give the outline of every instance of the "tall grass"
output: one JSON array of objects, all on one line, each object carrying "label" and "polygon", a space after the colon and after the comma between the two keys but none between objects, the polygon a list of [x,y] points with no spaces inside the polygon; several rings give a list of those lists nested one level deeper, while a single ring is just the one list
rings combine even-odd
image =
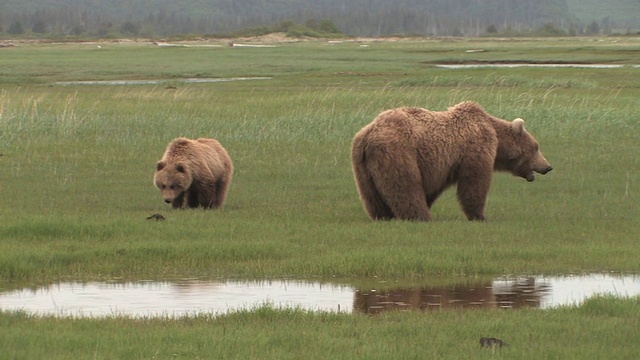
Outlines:
[{"label": "tall grass", "polygon": [[[247,276],[362,276],[417,277],[432,275],[555,273],[594,271],[637,271],[638,193],[637,85],[627,79],[638,69],[487,69],[453,70],[421,66],[424,44],[375,44],[367,49],[345,44],[332,47],[318,43],[238,53],[227,49],[186,49],[164,53],[167,63],[183,56],[210,57],[239,75],[252,74],[255,62],[275,63],[284,59],[292,68],[272,68],[273,80],[201,84],[115,86],[3,85],[0,93],[1,213],[0,276],[7,281],[46,281],[60,277],[161,276],[176,274]],[[353,179],[349,155],[352,136],[382,110],[402,106],[419,106],[441,111],[463,100],[476,100],[493,114],[508,119],[523,117],[556,170],[529,185],[506,174],[495,174],[485,224],[466,223],[451,189],[434,207],[435,222],[427,224],[397,222],[371,223],[363,210]],[[219,211],[174,211],[165,207],[152,183],[154,166],[169,141],[177,136],[218,138],[229,151],[237,167],[226,208]],[[127,46],[99,55],[109,62],[82,69],[98,79],[104,73],[119,75],[114,65],[131,66],[129,58],[138,53],[153,54],[164,50],[143,45],[139,48]],[[59,48],[18,48],[25,53],[39,52],[53,71],[81,60],[71,57],[88,49],[70,47],[68,64]],[[469,44],[430,44],[457,53]],[[166,222],[149,222],[145,218],[156,211],[165,214]],[[185,63],[185,72],[201,73],[197,61]],[[134,66],[128,69],[141,77],[150,75]],[[572,80],[576,86],[562,86]]]},{"label": "tall grass", "polygon": [[[320,42],[293,44],[267,49],[202,48],[162,49],[147,44],[59,45],[20,46],[4,52],[0,80],[0,283],[2,289],[69,279],[212,277],[259,278],[338,278],[344,282],[374,278],[405,280],[450,277],[597,272],[638,272],[639,194],[638,96],[637,67],[610,70],[558,69],[438,69],[429,64],[447,57],[518,58],[547,59],[562,54],[562,58],[632,63],[634,58],[621,59],[616,47],[638,48],[627,39],[618,44],[575,41],[548,40],[544,42],[442,41],[328,45]],[[268,306],[253,312],[240,312],[217,318],[204,314],[182,319],[110,319],[102,320],[39,318],[22,313],[0,312],[2,355],[9,358],[373,358],[637,358],[637,300],[597,298],[580,307],[549,310],[407,313],[393,313],[375,317],[307,313],[299,310],[276,310]],[[435,205],[433,223],[372,222],[366,215],[355,189],[349,155],[352,135],[384,109],[402,106],[418,106],[440,111],[463,100],[475,100],[495,115],[507,119],[523,117],[555,170],[530,184],[506,174],[495,174],[484,224],[465,221],[451,189]],[[154,168],[169,141],[178,136],[218,138],[235,161],[236,170],[226,206],[218,211],[169,209],[152,183]],[[160,78],[169,81],[189,76],[220,77],[270,75],[273,80],[199,84],[117,86],[55,85],[55,81]],[[482,336],[497,336],[512,344],[504,350],[480,349],[478,341]],[[464,49],[481,47],[489,51],[469,56]],[[163,213],[166,221],[145,220],[152,213]]]},{"label": "tall grass", "polygon": [[[161,88],[79,89],[11,90],[3,93],[3,188],[4,243],[3,276],[10,280],[58,277],[165,275],[183,272],[208,275],[261,276],[363,276],[418,277],[433,274],[446,275],[637,270],[634,233],[639,229],[633,220],[638,213],[634,125],[632,102],[620,108],[596,106],[601,103],[624,103],[616,95],[594,95],[589,102],[561,91],[512,93],[512,89],[502,91],[456,87],[449,89],[387,86],[376,90],[354,84],[344,90],[317,87],[273,94],[268,88],[249,88],[250,105],[239,106],[237,87],[195,87],[172,91]],[[435,220],[432,224],[371,223],[363,211],[352,178],[349,152],[352,135],[384,108],[428,104],[439,110],[464,99],[476,99],[489,110],[506,118],[524,117],[557,170],[529,185],[507,175],[496,174],[490,197],[487,224],[466,223],[451,191],[434,206]],[[229,150],[236,163],[237,170],[226,209],[217,212],[167,210],[152,185],[153,167],[168,142],[176,136],[210,136],[218,138]],[[162,212],[169,220],[154,224],[144,219],[153,212]],[[27,246],[25,239],[37,240],[38,248]],[[164,254],[160,263],[156,254]]]}]

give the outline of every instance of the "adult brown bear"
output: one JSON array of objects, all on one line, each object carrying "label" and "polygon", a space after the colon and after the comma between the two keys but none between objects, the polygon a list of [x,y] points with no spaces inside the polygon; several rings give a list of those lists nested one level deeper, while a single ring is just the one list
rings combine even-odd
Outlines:
[{"label": "adult brown bear", "polygon": [[217,140],[205,138],[194,140],[181,137],[173,140],[168,146],[162,158],[157,164],[154,183],[161,192],[166,203],[171,203],[174,208],[194,208],[198,207],[211,208],[219,208],[224,204],[234,169],[232,161],[227,152]]},{"label": "adult brown bear", "polygon": [[421,108],[400,108],[385,111],[356,134],[352,146],[353,169],[360,196],[370,217],[375,220],[396,219],[431,221],[430,209],[438,197],[450,186],[457,183],[457,197],[468,220],[485,220],[484,211],[493,171],[508,171],[529,181],[535,181],[534,173],[545,174],[553,169],[540,151],[537,140],[524,129],[524,122],[521,118],[509,122],[490,115],[479,105],[473,102],[463,102],[445,111],[437,112]]}]

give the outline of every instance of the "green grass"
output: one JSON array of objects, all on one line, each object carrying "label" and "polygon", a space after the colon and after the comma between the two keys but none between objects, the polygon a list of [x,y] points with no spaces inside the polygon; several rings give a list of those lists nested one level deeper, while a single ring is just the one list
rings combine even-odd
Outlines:
[{"label": "green grass", "polygon": [[[527,309],[519,311],[490,310],[486,311],[393,312],[376,315],[316,314],[300,310],[279,310],[267,305],[253,311],[240,311],[224,316],[196,315],[181,319],[159,318],[133,320],[115,317],[100,320],[41,318],[19,313],[9,314],[0,312],[0,326],[11,330],[0,333],[4,345],[3,357],[19,359],[24,358],[163,359],[175,358],[236,359],[422,359],[489,359],[493,358],[516,359],[632,359],[640,356],[640,351],[636,345],[640,304],[638,299],[624,300],[607,297],[598,297],[590,300],[581,307],[565,307],[550,311]],[[498,337],[510,345],[501,349],[480,348],[480,337]]]},{"label": "green grass", "polygon": [[[598,42],[587,39],[506,42],[487,40],[374,42],[331,45],[321,42],[285,44],[275,48],[163,48],[142,44],[32,44],[3,49],[0,90],[0,290],[69,279],[76,280],[199,277],[340,279],[348,283],[374,278],[421,281],[433,277],[449,277],[610,272],[639,273],[639,197],[638,89],[638,68],[628,66],[618,69],[440,69],[432,63],[457,57],[477,61],[531,58],[537,61],[553,58],[633,65],[639,46],[631,39]],[[637,333],[637,301],[602,298],[579,308],[543,311],[394,314],[377,317],[308,314],[298,311],[263,310],[214,319],[205,315],[186,320],[101,320],[41,319],[17,313],[1,313],[3,351],[9,358],[68,357],[122,358],[209,357],[268,358],[311,357],[346,358],[401,358],[444,357],[567,358],[638,357],[631,334]],[[349,156],[352,135],[384,109],[401,106],[419,106],[440,110],[464,100],[476,100],[494,115],[509,119],[523,117],[555,170],[530,184],[506,174],[495,174],[484,224],[466,222],[451,189],[435,204],[433,223],[372,222],[366,215],[355,188]],[[176,211],[166,206],[152,183],[154,167],[170,140],[177,136],[218,138],[235,161],[236,171],[225,209]],[[123,86],[55,85],[59,80],[161,79],[175,86],[155,85]],[[202,84],[182,84],[181,77],[232,77],[237,76],[271,76],[271,80]],[[478,341],[481,336],[503,336],[515,346],[501,352],[480,351]],[[145,220],[152,213],[162,213],[168,220],[161,222]],[[465,53],[470,48],[494,49],[483,53]]]},{"label": "green grass", "polygon": [[[389,86],[382,89],[354,83],[344,89],[312,87],[273,92],[267,82],[190,86],[169,91],[161,87],[37,87],[6,90],[3,96],[3,198],[3,260],[0,264],[4,280],[75,277],[155,275],[159,277],[182,272],[234,276],[365,276],[416,277],[432,275],[527,273],[560,273],[590,271],[636,271],[637,193],[635,115],[634,89],[620,89],[608,95],[601,89],[528,89],[523,93],[514,92],[514,88]],[[530,184],[506,174],[496,174],[490,195],[486,225],[465,222],[451,190],[434,206],[435,220],[432,224],[371,223],[363,210],[352,176],[349,152],[352,135],[385,107],[421,104],[420,97],[439,110],[464,99],[478,99],[490,111],[506,118],[524,117],[556,170]],[[236,172],[226,208],[221,211],[173,211],[166,207],[152,183],[154,166],[172,137],[215,136],[227,147],[236,164]],[[161,211],[169,220],[161,223],[146,221],[146,215]],[[139,249],[165,254],[160,264],[154,256],[140,256]]]}]

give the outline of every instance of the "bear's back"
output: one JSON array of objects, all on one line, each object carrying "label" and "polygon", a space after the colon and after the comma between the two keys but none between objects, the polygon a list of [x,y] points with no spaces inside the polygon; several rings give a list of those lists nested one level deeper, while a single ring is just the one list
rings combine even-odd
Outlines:
[{"label": "bear's back", "polygon": [[487,131],[492,132],[492,126],[485,115],[484,111],[479,112],[467,113],[465,108],[459,109],[455,107],[445,111],[431,111],[427,109],[414,107],[406,107],[384,111],[371,123],[362,130],[367,133],[369,140],[374,142],[378,141],[385,142],[389,141],[414,142],[418,146],[423,146],[429,144],[443,145],[452,143],[460,145],[469,141],[477,141],[477,137],[484,137]]}]

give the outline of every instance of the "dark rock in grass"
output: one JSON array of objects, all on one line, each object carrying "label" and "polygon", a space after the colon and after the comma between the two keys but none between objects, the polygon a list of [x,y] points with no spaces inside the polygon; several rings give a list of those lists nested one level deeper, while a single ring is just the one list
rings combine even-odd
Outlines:
[{"label": "dark rock in grass", "polygon": [[509,346],[507,343],[502,340],[497,338],[487,337],[483,337],[480,339],[480,343],[481,347],[485,347],[490,348],[497,347],[501,348],[504,347]]},{"label": "dark rock in grass", "polygon": [[156,213],[151,215],[146,218],[148,220],[152,220],[161,221],[165,220],[165,218],[162,214]]}]

